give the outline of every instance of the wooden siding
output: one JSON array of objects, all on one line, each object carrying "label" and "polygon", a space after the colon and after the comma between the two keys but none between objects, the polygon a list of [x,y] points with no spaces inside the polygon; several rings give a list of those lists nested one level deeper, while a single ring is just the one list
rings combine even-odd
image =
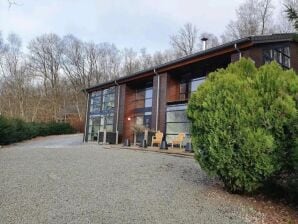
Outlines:
[{"label": "wooden siding", "polygon": [[[123,135],[123,140],[127,138],[128,139],[130,139],[131,143],[133,140],[133,135],[132,128],[134,124],[134,118],[133,118],[135,106],[134,99],[135,101],[135,89],[133,89],[126,85],[125,92],[125,101],[124,116]],[[128,119],[130,116],[131,120],[129,121]]]}]

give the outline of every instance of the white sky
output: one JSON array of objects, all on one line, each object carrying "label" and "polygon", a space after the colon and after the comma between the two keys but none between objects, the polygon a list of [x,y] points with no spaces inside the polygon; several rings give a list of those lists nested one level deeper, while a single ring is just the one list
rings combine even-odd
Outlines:
[{"label": "white sky", "polygon": [[169,35],[173,34],[185,23],[190,22],[194,24],[198,27],[200,32],[210,32],[218,35],[222,34],[229,21],[235,17],[235,9],[243,0],[149,0],[48,0],[15,0],[18,4],[9,8],[6,0],[0,0],[0,30],[4,36],[11,32],[17,33],[23,40],[23,45],[27,45],[28,41],[39,35],[52,32],[62,36],[70,33],[85,41],[104,42],[110,42],[116,44],[118,48],[130,47],[137,49],[145,47],[150,52],[167,49],[169,45]]}]

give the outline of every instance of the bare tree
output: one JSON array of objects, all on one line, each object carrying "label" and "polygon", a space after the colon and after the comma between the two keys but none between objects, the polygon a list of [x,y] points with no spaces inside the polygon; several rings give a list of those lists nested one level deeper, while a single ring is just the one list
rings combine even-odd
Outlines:
[{"label": "bare tree", "polygon": [[15,34],[9,34],[6,45],[1,62],[2,80],[2,88],[6,88],[4,92],[5,98],[8,102],[8,108],[7,106],[8,113],[12,116],[20,117],[27,120],[26,111],[26,103],[27,99],[26,96],[28,87],[30,83],[31,78],[27,71],[27,67],[25,58],[21,50],[21,41],[20,37]]},{"label": "bare tree", "polygon": [[97,45],[97,50],[99,58],[99,71],[102,77],[102,81],[106,81],[109,80],[114,79],[120,76],[120,72],[121,58],[120,51],[118,50],[114,44],[106,43],[101,43]]},{"label": "bare tree", "polygon": [[197,44],[198,40],[198,30],[196,26],[190,23],[186,23],[182,28],[180,28],[177,34],[170,36],[170,43],[173,48],[177,53],[178,55],[185,56],[193,53],[196,49]]},{"label": "bare tree", "polygon": [[271,22],[270,19],[273,15],[274,11],[274,8],[272,0],[260,0],[258,3],[259,13],[258,11],[261,22],[261,25],[260,32],[262,35],[265,34],[272,32],[272,26],[270,25],[270,21],[272,24],[272,20]]},{"label": "bare tree", "polygon": [[222,37],[222,41],[225,42],[235,39],[237,39],[253,35],[257,35],[268,34],[272,32],[273,26],[274,24],[268,20],[273,16],[274,8],[272,0],[247,0],[236,9],[236,20],[231,22],[227,25],[226,30]]},{"label": "bare tree", "polygon": [[63,51],[61,39],[57,35],[53,34],[45,34],[38,37],[31,41],[28,47],[29,51],[29,55],[30,65],[31,71],[41,78],[43,83],[44,89],[46,96],[50,99],[49,103],[51,106],[51,110],[53,113],[53,119],[56,120],[58,119],[58,112],[60,108],[59,103],[60,79],[62,53]]},{"label": "bare tree", "polygon": [[83,42],[71,35],[69,35],[64,37],[63,42],[63,46],[64,46],[63,50],[62,61],[62,67],[64,74],[66,74],[74,89],[78,90],[89,87],[93,84],[92,79],[93,79],[92,75],[89,71],[90,68],[88,67],[87,58],[86,48]]},{"label": "bare tree", "polygon": [[131,48],[125,48],[122,53],[123,55],[123,64],[122,68],[123,70],[123,74],[128,75],[132,74],[140,70],[140,63],[139,61],[137,52],[135,51]]},{"label": "bare tree", "polygon": [[152,57],[151,55],[147,53],[146,48],[142,48],[140,51],[140,63],[141,69],[145,69],[149,68],[153,66],[153,62]]}]

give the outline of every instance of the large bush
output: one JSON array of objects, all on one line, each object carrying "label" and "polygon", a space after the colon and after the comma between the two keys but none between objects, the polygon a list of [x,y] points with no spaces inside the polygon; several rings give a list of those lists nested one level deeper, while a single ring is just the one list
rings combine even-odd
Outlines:
[{"label": "large bush", "polygon": [[65,123],[57,123],[53,122],[49,123],[41,123],[25,122],[19,119],[10,119],[0,116],[0,145],[5,145],[13,143],[32,138],[38,136],[57,135],[62,134],[67,134],[74,133],[73,128],[69,124]]},{"label": "large bush", "polygon": [[297,136],[297,120],[298,78],[293,70],[284,70],[275,62],[256,68],[252,60],[243,59],[238,62],[229,65],[227,69],[221,69],[209,75],[207,79],[192,96],[189,103],[187,112],[192,124],[192,139],[196,157],[203,169],[218,176],[229,190],[233,192],[251,192],[262,186],[268,179],[285,172],[294,172],[294,168],[297,164]]}]

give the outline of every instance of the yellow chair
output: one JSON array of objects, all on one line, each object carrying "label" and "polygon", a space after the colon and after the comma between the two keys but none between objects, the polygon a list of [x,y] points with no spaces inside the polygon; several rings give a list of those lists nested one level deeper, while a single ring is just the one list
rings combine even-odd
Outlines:
[{"label": "yellow chair", "polygon": [[152,136],[152,139],[151,146],[153,146],[153,144],[156,144],[160,145],[162,141],[163,137],[163,133],[159,131],[155,133],[155,136]]},{"label": "yellow chair", "polygon": [[172,147],[173,149],[173,145],[179,145],[179,146],[181,150],[182,144],[183,142],[185,137],[185,133],[179,133],[172,141]]}]

